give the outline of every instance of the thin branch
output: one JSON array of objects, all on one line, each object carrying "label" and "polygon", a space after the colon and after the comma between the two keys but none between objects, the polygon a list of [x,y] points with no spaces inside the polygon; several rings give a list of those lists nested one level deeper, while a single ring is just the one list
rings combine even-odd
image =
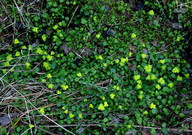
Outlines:
[{"label": "thin branch", "polygon": [[[151,129],[162,130],[162,128],[156,127],[152,127],[142,126],[136,125],[134,126],[138,128]],[[180,129],[174,128],[167,128],[168,131],[177,132],[179,132]],[[192,130],[185,129],[184,132],[188,132],[192,133]]]},{"label": "thin branch", "polygon": [[74,12],[73,13],[73,14],[67,26],[67,29],[71,23],[72,20],[76,12],[79,7],[80,6],[77,6]]}]

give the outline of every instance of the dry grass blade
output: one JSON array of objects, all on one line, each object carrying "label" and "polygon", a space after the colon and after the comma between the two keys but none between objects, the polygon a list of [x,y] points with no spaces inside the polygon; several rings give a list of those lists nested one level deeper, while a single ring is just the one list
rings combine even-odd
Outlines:
[{"label": "dry grass blade", "polygon": [[[9,84],[10,87],[21,96],[22,96],[24,100],[28,103],[36,110],[38,110],[37,106],[36,108],[35,106],[32,102],[31,104],[31,101],[27,99],[26,98],[23,94],[18,91],[13,85],[9,83],[5,80],[3,81],[6,82],[8,84]],[[55,121],[50,118],[46,115],[41,113],[41,115],[48,119],[50,121],[57,125],[57,126],[61,128],[67,132],[73,135],[75,135],[75,134],[63,127]],[[30,113],[28,111],[29,111],[28,109],[27,112],[25,113]]]}]

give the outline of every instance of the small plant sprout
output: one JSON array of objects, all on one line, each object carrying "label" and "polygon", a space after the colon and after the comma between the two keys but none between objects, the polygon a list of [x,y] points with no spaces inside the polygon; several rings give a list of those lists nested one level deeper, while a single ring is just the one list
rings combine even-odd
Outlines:
[{"label": "small plant sprout", "polygon": [[39,31],[38,27],[33,27],[32,31],[35,33],[38,33]]},{"label": "small plant sprout", "polygon": [[20,41],[16,38],[15,40],[14,38],[14,43],[15,45],[20,43]]},{"label": "small plant sprout", "polygon": [[10,65],[9,61],[6,61],[4,64],[4,66],[9,66]]},{"label": "small plant sprout", "polygon": [[111,99],[114,99],[115,95],[114,93],[111,93],[110,96]]},{"label": "small plant sprout", "polygon": [[146,80],[156,80],[157,78],[155,74],[150,74],[152,75],[148,75],[146,78]]},{"label": "small plant sprout", "polygon": [[172,82],[167,85],[171,88],[173,88],[174,84]]},{"label": "small plant sprout", "polygon": [[43,54],[43,50],[41,48],[37,48],[36,52],[37,54],[41,54],[42,55]]},{"label": "small plant sprout", "polygon": [[115,63],[119,63],[119,59],[117,59],[116,58]]},{"label": "small plant sprout", "polygon": [[148,111],[144,111],[143,113],[144,115],[148,115]]},{"label": "small plant sprout", "polygon": [[129,57],[131,57],[133,53],[131,52],[129,52]]},{"label": "small plant sprout", "polygon": [[54,55],[56,53],[52,51],[51,50],[51,55]]},{"label": "small plant sprout", "polygon": [[137,35],[134,33],[132,33],[131,36],[131,38],[136,38]]},{"label": "small plant sprout", "polygon": [[33,46],[32,45],[28,45],[28,50],[32,50],[33,48]]},{"label": "small plant sprout", "polygon": [[129,130],[132,126],[133,125],[127,125],[127,127]]},{"label": "small plant sprout", "polygon": [[158,83],[163,84],[165,84],[165,81],[162,77],[158,79]]},{"label": "small plant sprout", "polygon": [[25,46],[20,47],[25,50],[26,49],[28,48]]},{"label": "small plant sprout", "polygon": [[64,90],[66,90],[70,87],[67,85],[63,85],[62,83],[61,88]]},{"label": "small plant sprout", "polygon": [[52,61],[53,60],[53,56],[49,55],[47,55],[47,59],[48,61]]},{"label": "small plant sprout", "polygon": [[176,40],[177,41],[179,42],[181,39],[181,37],[179,35]]},{"label": "small plant sprout", "polygon": [[143,42],[142,47],[146,47],[146,46]]},{"label": "small plant sprout", "polygon": [[41,79],[41,82],[44,83],[47,81],[45,79]]},{"label": "small plant sprout", "polygon": [[99,55],[95,57],[97,60],[103,60],[103,59],[102,55]]},{"label": "small plant sprout", "polygon": [[108,107],[109,106],[107,102],[105,100],[104,105],[104,107]]},{"label": "small plant sprout", "polygon": [[95,38],[96,37],[98,40],[101,36],[101,34],[96,34]]},{"label": "small plant sprout", "polygon": [[96,15],[95,17],[94,15],[93,20],[96,21],[97,19]]},{"label": "small plant sprout", "polygon": [[101,96],[99,97],[103,100],[107,99],[103,96]]},{"label": "small plant sprout", "polygon": [[79,77],[82,77],[82,74],[81,73],[77,73],[78,78]]},{"label": "small plant sprout", "polygon": [[142,84],[142,81],[140,80],[135,81],[139,84]]},{"label": "small plant sprout", "polygon": [[94,108],[93,104],[89,104],[90,109],[91,108]]},{"label": "small plant sprout", "polygon": [[58,25],[54,25],[53,28],[55,30],[59,29],[58,28]]},{"label": "small plant sprout", "polygon": [[107,67],[108,64],[107,63],[103,63],[103,66],[106,67]]},{"label": "small plant sprout", "polygon": [[76,5],[76,1],[73,1],[73,5]]},{"label": "small plant sprout", "polygon": [[83,116],[81,113],[77,115],[79,116],[78,117],[81,119]]},{"label": "small plant sprout", "polygon": [[120,87],[115,85],[114,84],[113,89],[120,90]]},{"label": "small plant sprout", "polygon": [[45,114],[45,112],[44,108],[40,108],[39,112],[42,114]]},{"label": "small plant sprout", "polygon": [[69,111],[67,109],[63,111],[65,112],[63,113],[68,114]]},{"label": "small plant sprout", "polygon": [[30,68],[31,64],[28,62],[25,63],[25,64],[28,69]]},{"label": "small plant sprout", "polygon": [[102,110],[101,111],[105,110],[105,108],[103,104],[101,102],[98,107],[98,110]]},{"label": "small plant sprout", "polygon": [[146,54],[141,54],[141,56],[144,60],[147,56]]},{"label": "small plant sprout", "polygon": [[142,85],[141,84],[137,84],[136,87],[136,89],[141,89],[142,87]]},{"label": "small plant sprout", "polygon": [[180,72],[179,68],[175,67],[172,69],[173,74],[174,73],[179,73]]},{"label": "small plant sprout", "polygon": [[155,88],[159,90],[161,89],[161,86],[158,84],[156,84]]},{"label": "small plant sprout", "polygon": [[121,105],[119,105],[118,108],[121,109],[124,107]]},{"label": "small plant sprout", "polygon": [[138,97],[141,101],[143,98],[143,91],[140,91]]},{"label": "small plant sprout", "polygon": [[151,103],[150,106],[151,109],[156,109],[156,105],[153,103]]},{"label": "small plant sprout", "polygon": [[45,34],[42,35],[42,40],[45,42],[47,38]]},{"label": "small plant sprout", "polygon": [[152,16],[154,15],[154,11],[152,10],[151,10],[147,13]]},{"label": "small plant sprout", "polygon": [[15,54],[16,58],[17,57],[21,56],[21,53],[17,51]]},{"label": "small plant sprout", "polygon": [[152,69],[152,65],[146,65],[144,68],[147,73],[150,73]]},{"label": "small plant sprout", "polygon": [[161,69],[165,70],[167,66],[166,65],[162,65],[164,66],[161,66]]},{"label": "small plant sprout", "polygon": [[47,62],[43,62],[43,65],[46,70],[50,70],[51,68],[49,63]]},{"label": "small plant sprout", "polygon": [[161,60],[158,61],[162,64],[165,64],[165,59],[163,59]]},{"label": "small plant sprout", "polygon": [[177,76],[177,80],[180,81],[184,80],[183,79],[181,76]]},{"label": "small plant sprout", "polygon": [[134,75],[134,77],[133,77],[135,81],[139,80],[140,79],[140,75]]},{"label": "small plant sprout", "polygon": [[185,77],[188,78],[191,76],[189,74],[185,74]]},{"label": "small plant sprout", "polygon": [[62,92],[58,90],[57,93],[59,96]]},{"label": "small plant sprout", "polygon": [[29,124],[29,128],[32,129],[34,126],[35,125]]},{"label": "small plant sprout", "polygon": [[47,78],[52,78],[52,76],[49,72],[49,74],[47,74]]},{"label": "small plant sprout", "polygon": [[70,113],[69,112],[69,117],[72,118],[74,118],[74,114]]},{"label": "small plant sprout", "polygon": [[121,58],[121,63],[123,63],[128,62],[128,58]]},{"label": "small plant sprout", "polygon": [[5,58],[9,61],[11,61],[13,59],[12,54],[9,55]]},{"label": "small plant sprout", "polygon": [[48,88],[53,89],[54,85],[53,84],[49,84],[48,87]]}]

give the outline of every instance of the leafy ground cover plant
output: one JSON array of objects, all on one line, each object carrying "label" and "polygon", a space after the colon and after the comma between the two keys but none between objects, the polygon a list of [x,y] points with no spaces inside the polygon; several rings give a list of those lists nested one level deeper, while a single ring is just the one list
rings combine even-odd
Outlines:
[{"label": "leafy ground cover plant", "polygon": [[[158,133],[169,134],[187,134],[192,132],[190,121],[192,105],[191,102],[191,76],[189,72],[190,64],[186,59],[185,49],[188,45],[190,38],[188,38],[191,27],[191,20],[189,20],[191,12],[191,1],[128,1],[113,1],[109,0],[105,1],[101,0],[91,1],[82,0],[78,1],[66,0],[46,0],[42,1],[13,2],[7,1],[1,2],[3,23],[1,26],[1,46],[0,55],[1,105],[2,117],[0,117],[0,122],[2,126],[0,129],[2,134],[104,134],[145,134],[149,133],[154,134]],[[15,114],[3,123],[3,114]]]}]

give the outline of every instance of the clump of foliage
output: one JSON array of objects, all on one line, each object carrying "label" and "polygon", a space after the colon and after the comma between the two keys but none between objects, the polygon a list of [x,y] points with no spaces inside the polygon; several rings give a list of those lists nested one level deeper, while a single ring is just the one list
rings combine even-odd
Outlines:
[{"label": "clump of foliage", "polygon": [[[188,31],[183,30],[191,27],[190,13],[192,13],[189,1],[184,2],[180,1],[155,2],[150,0],[143,3],[143,7],[139,9],[135,10],[131,4],[126,2],[109,0],[105,1],[101,0],[92,1],[88,0],[46,0],[33,3],[34,2],[25,3],[21,1],[13,3],[6,1],[3,5],[10,5],[2,16],[8,12],[10,19],[21,25],[20,27],[14,26],[14,30],[3,29],[1,33],[7,33],[12,35],[13,39],[5,50],[0,50],[0,74],[1,86],[3,98],[1,103],[3,112],[18,113],[19,116],[12,121],[8,128],[1,128],[2,133],[10,132],[12,134],[40,134],[53,133],[57,134],[61,133],[78,134],[124,134],[127,132],[140,133],[139,129],[153,134],[160,132],[167,134],[173,132],[191,132],[190,125],[187,120],[191,116],[190,111],[192,107],[190,100],[191,89],[190,76],[188,72],[190,65],[183,54],[184,50],[187,45],[187,40],[183,37]],[[174,14],[174,10],[181,10],[178,5],[183,5],[184,12]],[[177,15],[178,22],[172,22]],[[0,37],[2,41],[6,41],[4,37]],[[18,10],[24,5],[25,8]],[[2,28],[7,26],[1,25]],[[9,96],[12,96],[11,101]]]}]

